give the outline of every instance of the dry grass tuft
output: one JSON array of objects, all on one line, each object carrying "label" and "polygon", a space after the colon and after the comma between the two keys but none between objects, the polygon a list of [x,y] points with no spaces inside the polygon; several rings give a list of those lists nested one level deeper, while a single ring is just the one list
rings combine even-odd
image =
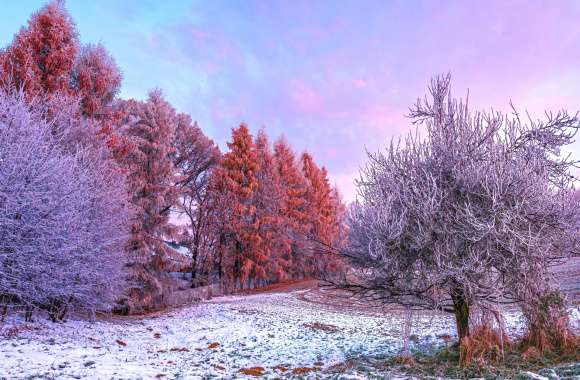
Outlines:
[{"label": "dry grass tuft", "polygon": [[557,291],[552,291],[546,293],[524,307],[524,313],[527,320],[528,330],[522,341],[523,348],[534,347],[542,354],[554,350],[567,354],[578,352],[580,348],[580,337],[576,336],[570,327],[569,313],[566,308],[565,300],[561,293]]},{"label": "dry grass tuft", "polygon": [[475,327],[469,337],[464,337],[460,343],[460,365],[468,365],[472,364],[483,365],[490,363],[499,363],[503,361],[504,357],[504,348],[510,346],[509,339],[504,333],[498,331],[486,323]]},{"label": "dry grass tuft", "polygon": [[263,376],[265,373],[265,369],[262,367],[252,367],[248,368],[242,368],[237,372],[250,376],[257,376],[255,377]]},{"label": "dry grass tuft", "polygon": [[282,372],[287,372],[288,370],[288,368],[282,365],[278,365],[272,368],[274,369],[274,370]]},{"label": "dry grass tuft", "polygon": [[189,352],[190,350],[188,348],[184,347],[174,347],[169,350],[172,352]]},{"label": "dry grass tuft", "polygon": [[215,349],[219,347],[221,345],[217,342],[214,342],[208,345],[208,349]]},{"label": "dry grass tuft", "polygon": [[340,331],[340,329],[336,326],[328,324],[324,324],[319,322],[315,322],[313,323],[309,323],[303,324],[303,326],[311,329],[316,330],[323,331],[329,333],[334,333]]},{"label": "dry grass tuft", "polygon": [[297,375],[307,374],[311,372],[318,371],[319,369],[320,368],[312,367],[297,367],[292,370],[292,374]]},{"label": "dry grass tuft", "polygon": [[120,339],[116,339],[116,343],[120,346],[127,346],[127,343]]},{"label": "dry grass tuft", "polygon": [[394,363],[401,365],[405,367],[411,367],[415,365],[415,360],[412,355],[408,354],[403,354],[394,358]]}]

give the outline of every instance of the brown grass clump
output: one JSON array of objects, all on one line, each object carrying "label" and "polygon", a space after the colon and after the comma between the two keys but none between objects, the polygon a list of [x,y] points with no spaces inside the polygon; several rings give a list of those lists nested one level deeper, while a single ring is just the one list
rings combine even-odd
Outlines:
[{"label": "brown grass clump", "polygon": [[522,358],[526,361],[536,361],[540,359],[542,357],[542,353],[536,347],[530,346],[525,349],[522,354]]},{"label": "brown grass clump", "polygon": [[189,352],[190,350],[188,348],[184,347],[174,347],[169,350],[172,352]]},{"label": "brown grass clump", "polygon": [[569,315],[566,309],[565,301],[560,292],[556,291],[546,293],[524,307],[524,314],[527,320],[528,330],[522,341],[523,348],[534,347],[542,353],[556,350],[563,353],[571,353],[578,352],[580,345],[580,340],[570,328],[569,319]]},{"label": "brown grass clump", "polygon": [[475,327],[469,337],[464,337],[460,343],[460,365],[468,365],[473,364],[484,365],[490,363],[498,363],[504,360],[504,348],[509,346],[509,339],[505,334],[496,330],[488,322]]},{"label": "brown grass clump", "polygon": [[265,369],[262,367],[251,367],[249,368],[241,368],[239,371],[239,373],[250,376],[257,376],[255,377],[263,376],[265,373]]},{"label": "brown grass clump", "polygon": [[394,362],[405,367],[411,367],[415,365],[415,360],[412,355],[408,354],[402,354],[395,358],[394,357]]},{"label": "brown grass clump", "polygon": [[313,323],[309,323],[303,324],[303,326],[315,330],[323,331],[329,333],[334,333],[340,331],[340,329],[336,326],[328,324],[324,324],[319,322],[315,322]]},{"label": "brown grass clump", "polygon": [[319,368],[311,367],[297,367],[292,370],[292,374],[296,375],[300,375],[305,374],[319,370]]},{"label": "brown grass clump", "polygon": [[156,340],[157,339],[161,338],[161,334],[157,332],[156,333],[155,332],[153,336]]},{"label": "brown grass clump", "polygon": [[217,342],[214,342],[208,345],[208,349],[215,349],[221,345]]},{"label": "brown grass clump", "polygon": [[120,339],[116,339],[116,343],[120,346],[127,346],[127,343]]},{"label": "brown grass clump", "polygon": [[285,372],[288,371],[288,368],[282,365],[278,365],[274,367],[273,368],[273,369],[281,372]]}]

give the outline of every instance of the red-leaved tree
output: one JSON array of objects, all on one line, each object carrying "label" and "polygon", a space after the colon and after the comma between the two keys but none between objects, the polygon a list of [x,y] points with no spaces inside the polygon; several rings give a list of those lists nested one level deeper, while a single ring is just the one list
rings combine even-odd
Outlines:
[{"label": "red-leaved tree", "polygon": [[340,260],[333,252],[341,245],[344,233],[343,222],[344,209],[337,190],[332,188],[329,182],[326,169],[318,167],[309,153],[305,152],[301,155],[302,168],[307,184],[307,190],[306,194],[309,225],[308,237],[312,244],[310,253],[304,268],[306,274],[318,275],[336,271],[340,266]]},{"label": "red-leaved tree", "polygon": [[109,106],[112,103],[120,88],[122,80],[122,74],[112,58],[101,44],[94,45],[89,44],[82,47],[75,61],[74,68],[72,71],[72,87],[76,96],[81,99],[82,113],[87,116],[102,119],[108,116]]},{"label": "red-leaved tree", "polygon": [[292,261],[291,252],[291,246],[288,242],[283,228],[284,224],[284,218],[283,212],[285,192],[282,186],[276,162],[267,136],[264,130],[260,130],[255,140],[257,155],[259,163],[259,169],[257,173],[258,187],[253,202],[256,209],[256,217],[258,225],[258,233],[260,237],[260,251],[262,255],[262,261],[266,263],[266,279],[258,279],[258,284],[266,282],[285,280],[289,278]]},{"label": "red-leaved tree", "polygon": [[12,86],[23,89],[28,100],[44,92],[50,94],[58,92],[65,93],[70,92],[71,73],[73,68],[79,47],[78,38],[74,23],[64,7],[63,2],[57,1],[52,1],[31,16],[27,26],[22,28],[15,36],[13,42],[1,53],[0,60],[2,67],[0,80],[6,89]]},{"label": "red-leaved tree", "polygon": [[256,212],[256,208],[253,203],[258,187],[257,173],[260,167],[258,157],[252,137],[246,125],[242,124],[232,131],[232,141],[228,143],[229,151],[223,155],[220,167],[216,170],[212,182],[212,190],[215,194],[213,198],[216,203],[214,207],[218,208],[222,211],[216,215],[220,229],[218,240],[218,264],[223,281],[229,288],[237,288],[248,284],[250,280],[266,278],[265,262],[266,258],[262,250],[261,241],[258,231],[259,224]]}]

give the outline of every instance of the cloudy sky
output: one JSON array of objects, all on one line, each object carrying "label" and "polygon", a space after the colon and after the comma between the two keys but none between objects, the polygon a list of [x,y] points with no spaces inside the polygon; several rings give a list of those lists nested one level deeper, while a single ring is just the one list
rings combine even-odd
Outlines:
[{"label": "cloudy sky", "polygon": [[[464,96],[469,88],[471,107],[506,110],[511,99],[520,110],[529,110],[533,116],[542,116],[543,110],[580,110],[580,1],[324,1],[268,0],[188,1],[68,0],[66,4],[76,23],[82,42],[102,42],[115,58],[124,75],[121,97],[144,98],[150,88],[161,87],[170,102],[180,111],[189,113],[223,149],[232,128],[244,120],[254,132],[263,127],[273,139],[283,134],[298,151],[308,150],[326,167],[347,201],[355,197],[354,177],[365,160],[365,149],[375,151],[385,146],[389,140],[411,130],[405,115],[410,105],[425,92],[430,77],[440,73],[452,72],[454,94]],[[17,30],[44,1],[20,0],[3,4],[0,28],[0,46],[8,44]],[[578,143],[574,150],[580,154]]]}]

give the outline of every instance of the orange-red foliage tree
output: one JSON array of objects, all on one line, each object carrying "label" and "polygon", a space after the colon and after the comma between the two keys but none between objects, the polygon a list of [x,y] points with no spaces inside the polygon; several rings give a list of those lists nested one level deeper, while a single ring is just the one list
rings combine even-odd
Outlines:
[{"label": "orange-red foliage tree", "polygon": [[120,71],[112,58],[101,44],[94,45],[89,44],[82,47],[80,53],[76,59],[74,68],[72,72],[72,87],[76,94],[81,100],[81,106],[83,114],[100,119],[102,119],[108,116],[108,106],[112,103],[120,88],[122,80],[122,76]]},{"label": "orange-red foliage tree", "polygon": [[276,162],[278,174],[283,192],[282,205],[280,212],[283,219],[281,229],[282,233],[280,238],[285,246],[285,249],[289,249],[291,254],[291,264],[287,271],[292,279],[306,276],[304,269],[306,265],[305,258],[305,254],[308,246],[307,241],[307,235],[310,230],[310,226],[308,201],[306,197],[307,189],[307,184],[303,174],[298,166],[294,152],[285,139],[278,139],[274,146],[274,154]]},{"label": "orange-red foliage tree", "polygon": [[340,244],[343,233],[342,217],[344,213],[344,207],[341,202],[338,192],[330,185],[325,168],[318,167],[310,154],[305,152],[301,157],[302,168],[307,184],[306,198],[308,203],[309,238],[313,243],[312,252],[306,260],[305,271],[311,274],[323,274],[337,270],[341,264],[334,253],[334,249]]},{"label": "orange-red foliage tree", "polygon": [[229,151],[223,155],[221,165],[215,172],[212,185],[212,191],[218,194],[214,197],[221,203],[214,206],[222,210],[219,217],[224,223],[220,225],[218,261],[222,278],[228,287],[235,288],[250,285],[250,281],[266,279],[267,252],[264,251],[259,232],[259,222],[254,201],[259,187],[257,174],[260,169],[259,161],[255,145],[246,125],[242,125],[232,131],[232,141],[228,143]]},{"label": "orange-red foliage tree", "polygon": [[278,281],[288,279],[292,262],[291,247],[283,229],[284,223],[283,209],[284,205],[285,192],[282,187],[278,170],[267,135],[264,130],[260,130],[255,140],[256,149],[259,163],[259,169],[257,173],[258,186],[253,203],[256,209],[256,214],[261,245],[261,250],[268,261],[267,268],[267,281]]},{"label": "orange-red foliage tree", "polygon": [[3,85],[13,85],[24,90],[29,99],[43,92],[50,94],[57,92],[69,93],[71,74],[79,47],[78,38],[75,25],[62,2],[54,1],[49,3],[40,10],[32,15],[27,26],[22,28],[15,36],[12,44],[3,51],[0,58],[2,79]]}]

